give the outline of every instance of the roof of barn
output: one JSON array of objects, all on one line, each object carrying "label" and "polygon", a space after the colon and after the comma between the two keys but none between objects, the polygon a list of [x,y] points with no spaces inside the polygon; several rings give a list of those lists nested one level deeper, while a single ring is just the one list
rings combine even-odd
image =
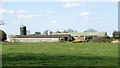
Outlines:
[{"label": "roof of barn", "polygon": [[70,34],[72,36],[106,36],[108,34],[105,32],[78,32],[80,33],[76,32],[72,32],[74,33],[52,33],[52,35],[59,35]]}]

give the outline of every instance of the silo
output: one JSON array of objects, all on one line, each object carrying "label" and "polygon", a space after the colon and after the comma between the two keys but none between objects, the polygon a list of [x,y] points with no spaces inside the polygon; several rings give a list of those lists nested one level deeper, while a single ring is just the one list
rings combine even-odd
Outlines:
[{"label": "silo", "polygon": [[22,25],[20,27],[20,35],[26,35],[26,26]]}]

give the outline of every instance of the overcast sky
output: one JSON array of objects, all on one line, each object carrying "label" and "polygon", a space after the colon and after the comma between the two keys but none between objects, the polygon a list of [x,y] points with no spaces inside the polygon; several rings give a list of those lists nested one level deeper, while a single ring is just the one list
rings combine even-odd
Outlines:
[{"label": "overcast sky", "polygon": [[66,29],[71,28],[78,31],[78,32],[82,32],[90,28],[97,30],[99,32],[107,32],[109,36],[112,36],[112,32],[115,30],[118,30],[118,7],[117,3],[109,2],[4,2],[1,9],[0,10],[0,19],[4,20],[4,21],[6,24],[2,26],[0,26],[0,29],[4,30],[7,34],[12,34],[16,35],[17,33],[19,36],[19,26],[23,24],[23,25],[27,26],[27,30],[30,30],[32,34],[33,33],[37,31],[42,32],[48,29],[53,31],[54,32],[58,30],[62,31]]}]

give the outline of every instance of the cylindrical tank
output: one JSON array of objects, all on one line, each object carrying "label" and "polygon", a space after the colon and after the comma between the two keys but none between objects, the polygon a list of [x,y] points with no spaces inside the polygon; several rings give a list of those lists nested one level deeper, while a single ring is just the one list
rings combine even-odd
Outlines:
[{"label": "cylindrical tank", "polygon": [[26,35],[26,26],[22,25],[20,27],[20,35]]}]

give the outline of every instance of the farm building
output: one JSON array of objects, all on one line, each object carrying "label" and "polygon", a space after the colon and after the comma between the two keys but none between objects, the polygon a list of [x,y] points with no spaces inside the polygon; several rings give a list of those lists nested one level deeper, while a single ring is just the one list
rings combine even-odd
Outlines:
[{"label": "farm building", "polygon": [[[65,41],[69,41],[69,42],[74,40],[78,38],[78,40],[82,40],[83,39],[89,41],[89,40],[94,38],[97,37],[102,37],[107,36],[107,33],[105,32],[85,32],[77,33],[79,32],[67,33],[58,33],[60,32],[56,33],[52,33],[51,31],[46,32],[49,34],[43,35],[27,35],[26,30],[26,26],[22,25],[20,27],[20,35],[16,35],[16,36],[10,38],[10,42],[56,42]],[[80,37],[82,38],[79,38]]]},{"label": "farm building", "polygon": [[37,35],[17,35],[13,37],[10,38],[10,42],[55,42],[66,41],[70,41],[71,35],[67,34],[63,34],[65,35],[39,35],[41,36]]},{"label": "farm building", "polygon": [[49,34],[43,35],[27,35],[26,30],[27,32],[26,27],[27,26],[21,25],[20,28],[20,35],[15,35],[15,36],[10,38],[10,42],[54,42],[67,41],[71,41],[71,35],[69,34],[55,35],[51,35],[52,32],[50,31],[46,32]]},{"label": "farm building", "polygon": [[76,32],[72,32],[74,33],[52,33],[52,35],[59,35],[70,34],[72,38],[73,36],[75,39],[79,37],[83,37],[84,39],[88,40],[92,39],[96,37],[103,37],[107,36],[107,33],[105,32],[78,32],[80,33]]}]

